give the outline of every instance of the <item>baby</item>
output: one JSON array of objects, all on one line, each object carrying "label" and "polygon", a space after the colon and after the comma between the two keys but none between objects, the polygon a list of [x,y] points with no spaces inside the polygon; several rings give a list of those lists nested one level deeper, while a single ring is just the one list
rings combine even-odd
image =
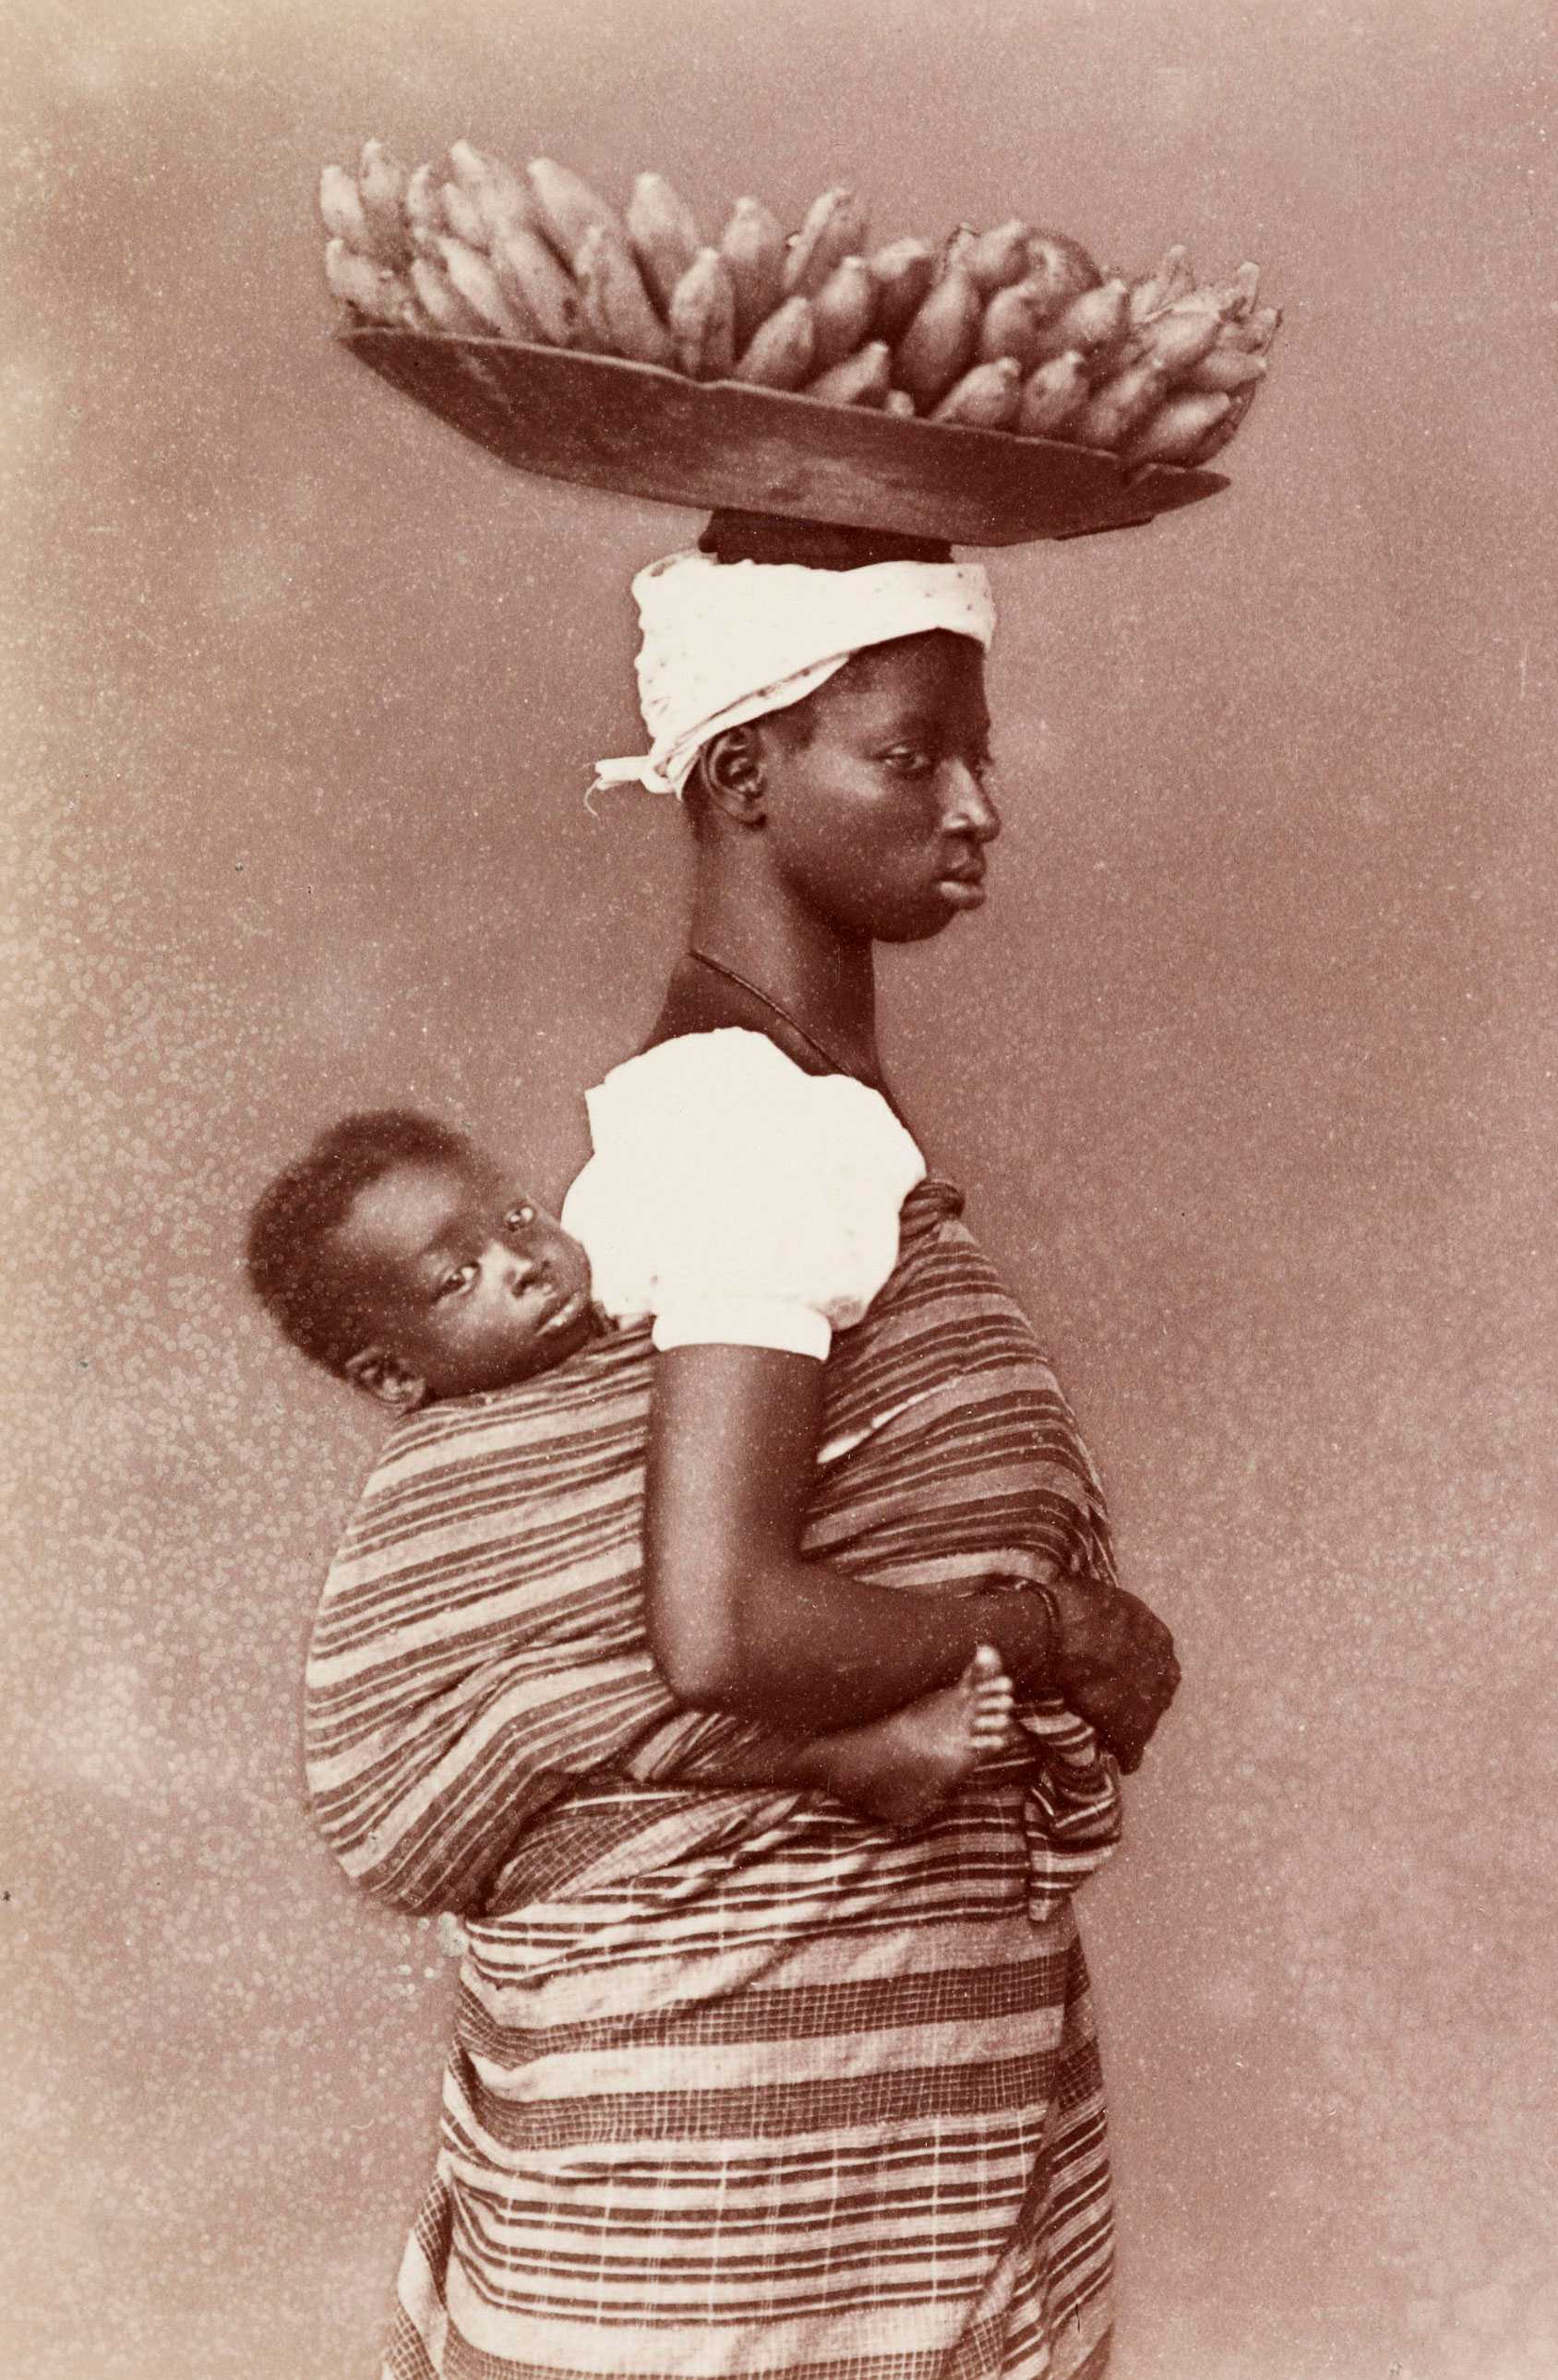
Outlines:
[{"label": "baby", "polygon": [[[250,1284],[282,1331],[298,1350],[401,1417],[456,1401],[482,1400],[565,1367],[619,1327],[593,1300],[589,1252],[515,1184],[510,1173],[457,1131],[410,1111],[390,1111],[345,1118],[268,1186],[252,1210],[247,1247]],[[699,1783],[822,1791],[863,1815],[900,1828],[921,1823],[980,1761],[1003,1752],[1010,1741],[1014,1689],[993,1649],[981,1646],[961,1678],[871,1723],[813,1738],[737,1728],[714,1773],[700,1767]]]}]

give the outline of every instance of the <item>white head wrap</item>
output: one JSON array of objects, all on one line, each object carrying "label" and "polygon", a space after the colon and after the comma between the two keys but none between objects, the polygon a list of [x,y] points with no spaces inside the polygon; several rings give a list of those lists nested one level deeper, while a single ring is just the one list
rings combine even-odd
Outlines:
[{"label": "white head wrap", "polygon": [[968,637],[988,650],[995,623],[987,575],[980,565],[895,561],[841,570],[747,561],[726,563],[689,549],[651,563],[632,581],[643,633],[637,666],[641,711],[653,742],[647,756],[599,762],[596,783],[639,783],[651,790],[680,793],[702,746],[720,731],[801,701],[866,647],[939,629]]}]

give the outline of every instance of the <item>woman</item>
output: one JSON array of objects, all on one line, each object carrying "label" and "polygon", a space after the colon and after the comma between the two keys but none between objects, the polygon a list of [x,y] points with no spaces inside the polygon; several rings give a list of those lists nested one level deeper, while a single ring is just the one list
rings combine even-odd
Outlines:
[{"label": "woman", "polygon": [[[1036,1342],[964,1231],[948,1184],[889,1183],[873,1132],[840,1126],[839,1075],[886,1090],[874,1036],[873,944],[926,938],[977,903],[996,818],[987,792],[982,657],[992,622],[982,575],[922,548],[822,532],[808,542],[717,516],[704,551],[642,574],[640,687],[655,748],[632,772],[681,793],[698,837],[693,932],[649,1048],[590,1097],[595,1151],[565,1211],[625,1306],[636,1284],[657,1317],[645,1551],[650,1633],[666,1678],[686,1701],[813,1729],[868,1718],[958,1674],[980,1642],[993,1642],[1029,1697],[1060,1696],[1132,1767],[1177,1681],[1166,1631],[1114,1583],[1099,1484]],[[1064,1793],[1054,1794],[1047,1882],[1035,1889],[1033,1780],[1016,1761],[980,1771],[932,1821],[897,1837],[822,1802],[602,1781],[557,1800],[518,1843],[469,1931],[438,2178],[407,2253],[389,2373],[458,2380],[746,2374],[805,2380],[1020,2380],[1101,2374],[1108,2354],[1111,2236],[1102,2086],[1068,1891],[1103,1852],[1066,1842]],[[861,1320],[863,1253],[898,1222],[898,1264]]]}]

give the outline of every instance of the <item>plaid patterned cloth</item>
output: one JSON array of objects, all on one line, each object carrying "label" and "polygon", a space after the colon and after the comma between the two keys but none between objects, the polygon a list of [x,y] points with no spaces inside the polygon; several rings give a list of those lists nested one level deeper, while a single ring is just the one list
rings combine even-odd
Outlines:
[{"label": "plaid patterned cloth", "polygon": [[[983,1768],[925,1826],[896,1835],[814,1795],[720,1787],[720,1758],[747,1723],[675,1708],[647,1656],[638,1573],[650,1362],[645,1331],[598,1344],[542,1381],[413,1416],[393,1431],[327,1583],[308,1664],[306,1751],[316,1815],[348,1874],[404,1908],[460,1910],[469,1925],[437,2171],[407,2251],[384,2373],[395,2380],[653,2380],[744,2374],[786,2380],[1080,2380],[1106,2357],[1112,2239],[1102,2082],[1070,1894],[1118,1839],[1118,1780],[1084,1726],[1055,1706],[1028,1715],[1034,1757]],[[806,1549],[902,1591],[1114,1574],[1101,1490],[1065,1401],[1027,1326],[961,1225],[957,1193],[928,1181],[905,1204],[899,1267],[861,1325],[835,1340]]]}]

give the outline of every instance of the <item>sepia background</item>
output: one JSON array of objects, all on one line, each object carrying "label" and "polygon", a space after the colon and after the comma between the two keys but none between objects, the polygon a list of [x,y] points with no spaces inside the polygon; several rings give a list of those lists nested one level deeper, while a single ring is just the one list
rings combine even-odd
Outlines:
[{"label": "sepia background", "polygon": [[1228,458],[1229,492],[1155,528],[993,557],[1004,625],[992,670],[1006,825],[985,914],[888,965],[890,1060],[912,1112],[1041,1327],[1111,1483],[1126,1577],[1175,1627],[1186,1685],[1130,1793],[1130,1843],[1083,1901],[1112,2084],[1123,2229],[1117,2380],[1540,2380],[1558,2368],[1554,1636],[1553,523],[1558,303],[1552,36],[1538,0],[11,0],[0,28],[6,874],[20,929],[7,994],[6,1439],[12,1481],[0,1928],[5,2244],[0,2372],[36,2380],[368,2380],[405,2228],[429,2170],[453,1975],[430,1928],[359,1902],[311,1835],[300,1786],[298,1670],[321,1572],[376,1439],[371,1411],[286,1356],[245,1304],[236,1256],[248,1201],[310,1132],[352,1104],[415,1100],[493,1135],[556,1194],[582,1155],[580,1089],[637,1042],[678,938],[688,860],[675,808],[629,793],[584,807],[590,760],[636,748],[627,574],[696,529],[690,516],[520,479],[401,401],[331,346],[313,206],[319,167],[376,133],[413,161],[463,133],[511,160],[554,152],[620,197],[641,166],[667,171],[712,222],[749,189],[793,222],[822,186],[853,177],[882,237],[1028,212],[1137,271],[1177,237],[1209,274],[1254,256],[1286,316],[1270,383]]}]

